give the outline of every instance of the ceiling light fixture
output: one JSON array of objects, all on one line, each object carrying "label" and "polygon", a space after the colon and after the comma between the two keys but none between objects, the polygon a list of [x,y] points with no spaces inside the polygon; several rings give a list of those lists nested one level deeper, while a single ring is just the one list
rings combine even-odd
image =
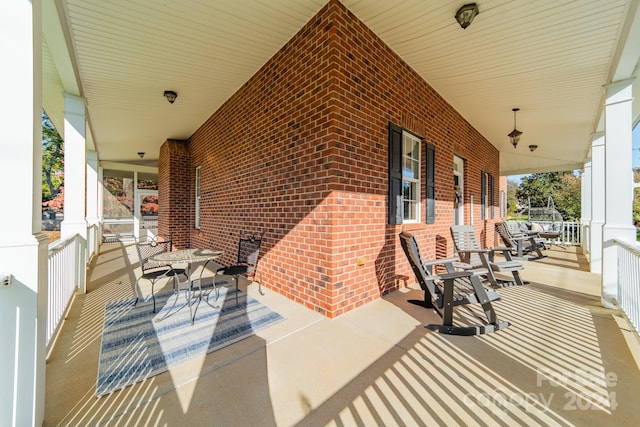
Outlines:
[{"label": "ceiling light fixture", "polygon": [[529,149],[532,153],[533,152],[538,148],[538,145],[529,145]]},{"label": "ceiling light fixture", "polygon": [[477,7],[476,3],[472,3],[464,5],[456,12],[455,17],[456,20],[463,29],[465,29],[470,25],[474,19],[479,13],[478,7]]},{"label": "ceiling light fixture", "polygon": [[137,155],[141,158],[143,158],[145,154],[145,152],[138,152]]},{"label": "ceiling light fixture", "polygon": [[175,91],[167,90],[165,90],[163,95],[168,101],[169,102],[172,104],[174,103],[177,97],[177,93]]},{"label": "ceiling light fixture", "polygon": [[519,112],[519,108],[513,108],[512,110],[514,113],[514,128],[508,135],[510,139],[511,144],[513,145],[514,149],[516,148],[521,136],[524,132],[519,131],[516,126],[516,114],[518,110]]}]

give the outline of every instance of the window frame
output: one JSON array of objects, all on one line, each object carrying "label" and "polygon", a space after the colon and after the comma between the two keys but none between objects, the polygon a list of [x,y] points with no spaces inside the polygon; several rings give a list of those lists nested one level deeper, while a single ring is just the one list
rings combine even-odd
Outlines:
[{"label": "window frame", "polygon": [[[427,224],[435,223],[436,214],[435,203],[435,145],[428,143],[421,137],[410,131],[389,122],[388,135],[389,151],[388,198],[387,202],[388,214],[388,224],[396,225],[420,223],[423,209],[420,205],[420,199],[425,195],[425,219]],[[419,153],[420,157],[419,171],[420,175],[417,198],[418,202],[417,209],[417,219],[404,221],[403,167],[403,134],[410,135],[418,141],[420,149]],[[423,143],[425,144],[423,153]],[[424,175],[422,170],[424,166]]]},{"label": "window frame", "polygon": [[195,198],[194,203],[194,229],[201,229],[201,166],[197,166],[195,169],[195,190],[194,194]]},{"label": "window frame", "polygon": [[488,198],[490,214],[490,219],[495,219],[495,179],[493,175],[492,174],[488,174],[489,179],[488,186],[488,192],[489,190]]},{"label": "window frame", "polygon": [[[420,222],[421,214],[421,196],[422,178],[421,174],[422,168],[422,139],[411,133],[403,129],[402,134],[402,188],[403,224],[414,224]],[[404,172],[409,169],[405,167],[408,162],[412,164],[417,162],[417,170],[410,169],[417,177],[410,177]],[[407,199],[404,189],[406,182],[416,190],[411,199]],[[415,217],[407,218],[407,210],[405,207],[409,204],[413,204],[414,208],[408,211],[415,212]],[[411,149],[407,154],[406,145],[407,142],[413,144]],[[417,159],[409,154],[417,152]]]}]

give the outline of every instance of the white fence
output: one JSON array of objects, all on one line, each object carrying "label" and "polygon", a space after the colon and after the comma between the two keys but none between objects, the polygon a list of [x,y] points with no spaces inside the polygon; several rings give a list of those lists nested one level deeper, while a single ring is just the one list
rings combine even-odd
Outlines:
[{"label": "white fence", "polygon": [[[535,224],[540,224],[545,231],[559,231],[560,233],[557,239],[553,239],[553,243],[564,245],[580,245],[583,240],[582,235],[582,227],[580,222],[562,222],[562,223],[547,221],[535,221]],[[517,222],[519,225],[528,224],[528,223],[520,221],[508,221],[511,223]]]},{"label": "white fence", "polygon": [[[158,221],[156,216],[144,216],[139,220],[131,216],[132,217],[112,218],[105,218],[103,221],[101,234],[104,241],[116,241],[122,239],[129,239],[143,235],[149,231],[153,234],[157,234]],[[135,230],[137,226],[139,230]]]},{"label": "white fence", "polygon": [[[50,245],[48,253],[48,302],[46,336],[47,351],[49,350],[52,338],[56,333],[76,289],[84,291],[86,284],[87,246],[87,242],[80,235],[76,235],[63,241],[58,241]],[[89,236],[93,234],[90,227]]]},{"label": "white fence", "polygon": [[640,333],[640,248],[618,240],[612,240],[617,247],[618,289],[618,302],[621,308],[625,313],[636,331]]},{"label": "white fence", "polygon": [[101,229],[100,225],[95,224],[88,227],[87,232],[87,260],[90,261],[94,255],[96,255],[98,252],[101,239],[100,233]]}]

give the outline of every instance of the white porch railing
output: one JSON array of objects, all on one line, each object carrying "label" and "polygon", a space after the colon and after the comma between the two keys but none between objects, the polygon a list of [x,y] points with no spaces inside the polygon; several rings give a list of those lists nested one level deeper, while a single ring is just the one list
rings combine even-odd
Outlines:
[{"label": "white porch railing", "polygon": [[132,216],[131,217],[113,218],[104,218],[102,225],[101,234],[105,241],[116,240],[124,238],[127,239],[150,232],[153,234],[157,233],[158,222],[157,217],[144,216],[139,220],[138,220]]},{"label": "white porch railing", "polygon": [[621,308],[625,313],[637,332],[640,333],[640,248],[629,244],[625,242],[614,239],[612,242],[617,246],[618,289],[618,302]]},{"label": "white porch railing", "polygon": [[87,260],[90,261],[94,255],[97,255],[99,249],[99,245],[101,240],[100,235],[100,231],[101,227],[97,224],[95,224],[88,227],[87,232]]},{"label": "white porch railing", "polygon": [[55,242],[49,247],[48,260],[48,302],[46,336],[47,351],[49,351],[52,338],[56,333],[76,289],[84,291],[86,284],[87,242],[79,234],[62,241]]},{"label": "white porch railing", "polygon": [[[556,223],[549,221],[535,221],[535,223],[541,225],[545,230],[552,229],[553,224],[556,226],[561,225],[560,234],[557,240],[553,242],[564,245],[580,245],[582,241],[582,226],[580,222],[568,222]],[[522,221],[508,221],[511,222],[515,222],[522,223]]]}]

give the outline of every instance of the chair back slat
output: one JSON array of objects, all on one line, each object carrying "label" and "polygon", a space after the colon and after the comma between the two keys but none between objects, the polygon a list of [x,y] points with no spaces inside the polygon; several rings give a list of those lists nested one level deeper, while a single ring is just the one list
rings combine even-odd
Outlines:
[{"label": "chair back slat", "polygon": [[404,231],[400,233],[400,241],[404,252],[417,279],[422,290],[428,291],[431,297],[438,298],[439,291],[436,287],[430,271],[425,268],[420,253],[418,245],[414,236],[407,232]]},{"label": "chair back slat", "polygon": [[[483,249],[476,239],[474,227],[467,225],[451,226],[451,233],[456,251],[457,252],[467,250],[478,250]],[[462,261],[473,266],[482,266],[482,261],[478,253],[466,254],[462,253],[460,257]]]},{"label": "chair back slat", "polygon": [[498,222],[495,226],[498,233],[504,245],[511,249],[515,249],[516,245],[513,240],[510,230],[506,222]]},{"label": "chair back slat", "polygon": [[136,243],[136,247],[141,267],[143,273],[150,270],[167,266],[167,263],[160,263],[149,261],[149,258],[160,253],[169,252],[172,250],[172,240],[159,241],[155,238],[141,237]]},{"label": "chair back slat", "polygon": [[239,241],[237,261],[238,265],[246,265],[249,267],[246,272],[252,272],[256,267],[258,262],[260,249],[262,241],[262,235],[258,236],[254,234],[248,235],[241,234]]}]

